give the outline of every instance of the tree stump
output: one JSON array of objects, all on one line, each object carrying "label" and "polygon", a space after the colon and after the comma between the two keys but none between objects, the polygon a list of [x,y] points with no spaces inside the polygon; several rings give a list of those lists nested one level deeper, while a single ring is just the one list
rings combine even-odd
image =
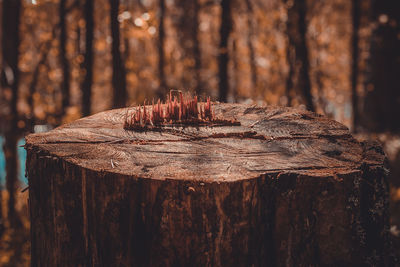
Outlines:
[{"label": "tree stump", "polygon": [[214,107],[216,116],[239,121],[241,125],[233,126],[165,127],[160,131],[153,130],[136,132],[123,129],[125,109],[111,110],[78,120],[46,133],[29,135],[26,139],[32,248],[32,266],[306,266],[329,265],[334,266],[389,265],[392,261],[388,239],[388,188],[386,179],[385,156],[380,146],[374,143],[360,143],[353,138],[346,127],[337,122],[316,114],[291,108],[254,106],[216,103]]}]

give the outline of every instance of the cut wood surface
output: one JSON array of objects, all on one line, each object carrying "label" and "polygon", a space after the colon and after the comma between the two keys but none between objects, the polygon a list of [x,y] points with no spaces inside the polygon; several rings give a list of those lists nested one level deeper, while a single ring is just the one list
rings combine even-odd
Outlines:
[{"label": "cut wood surface", "polygon": [[30,205],[32,229],[32,266],[77,266],[81,265],[120,266],[284,266],[387,264],[393,263],[388,240],[388,193],[384,154],[379,144],[357,142],[342,124],[317,114],[292,108],[251,106],[238,104],[214,104],[216,117],[238,120],[239,126],[164,126],[161,130],[137,131],[123,130],[126,109],[111,110],[78,120],[46,133],[29,135],[26,139],[28,155],[27,166],[30,190]]}]

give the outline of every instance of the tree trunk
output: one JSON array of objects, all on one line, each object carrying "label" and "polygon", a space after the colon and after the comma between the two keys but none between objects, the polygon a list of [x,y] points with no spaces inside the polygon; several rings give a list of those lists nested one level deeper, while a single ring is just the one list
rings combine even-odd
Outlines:
[{"label": "tree trunk", "polygon": [[4,151],[6,163],[6,187],[9,193],[8,208],[8,218],[12,226],[15,227],[19,225],[19,220],[15,208],[15,192],[17,187],[18,179],[17,172],[18,168],[17,156],[18,114],[17,106],[18,98],[19,72],[18,66],[19,52],[18,48],[20,43],[19,32],[21,2],[18,0],[5,0],[2,5],[2,57],[3,89],[8,88],[11,92],[11,99],[9,103],[9,114],[6,119],[8,121],[5,133]]},{"label": "tree trunk", "polygon": [[93,48],[94,26],[94,4],[93,0],[86,0],[84,7],[84,15],[86,24],[85,35],[85,53],[83,65],[85,71],[85,75],[82,84],[82,115],[85,116],[90,115],[91,109],[91,97],[92,93],[93,73]]},{"label": "tree trunk", "polygon": [[194,4],[194,13],[192,29],[193,50],[194,57],[195,63],[195,72],[196,84],[195,91],[197,95],[201,95],[204,91],[203,86],[201,75],[201,70],[202,66],[201,59],[201,53],[199,37],[199,18],[200,6],[198,0],[193,0]]},{"label": "tree trunk", "polygon": [[359,123],[358,97],[357,91],[358,75],[358,71],[359,49],[359,37],[360,15],[360,5],[359,0],[352,0],[352,23],[353,27],[352,38],[352,67],[351,78],[352,98],[353,120],[352,124],[354,132],[357,132],[357,128]]},{"label": "tree trunk", "polygon": [[286,60],[289,68],[286,80],[285,87],[285,95],[287,98],[287,106],[291,106],[292,104],[292,97],[293,87],[294,71],[295,61],[294,50],[292,46],[290,44],[289,39],[286,46]]},{"label": "tree trunk", "polygon": [[159,0],[159,15],[158,36],[158,69],[159,85],[159,89],[157,92],[158,97],[163,100],[163,98],[167,92],[167,87],[165,75],[165,69],[164,71],[165,63],[164,64],[165,56],[164,50],[165,34],[164,24],[165,14],[165,0]]},{"label": "tree trunk", "polygon": [[156,131],[135,132],[122,129],[126,109],[111,110],[88,117],[46,133],[28,135],[27,140],[27,164],[32,236],[32,266],[79,266],[83,265],[112,266],[350,266],[394,264],[388,239],[388,190],[382,148],[374,143],[360,143],[353,138],[345,126],[314,113],[288,108],[261,107],[235,104],[214,104],[216,117],[241,122],[236,126],[166,126]]},{"label": "tree trunk", "polygon": [[257,70],[255,58],[255,50],[254,48],[252,39],[254,35],[253,20],[254,15],[252,5],[250,1],[251,0],[246,0],[247,12],[247,24],[248,30],[247,41],[247,45],[249,52],[250,69],[251,73],[251,82],[252,84],[251,89],[254,97],[254,93],[259,93],[256,91],[257,87]]},{"label": "tree trunk", "polygon": [[126,73],[124,63],[121,58],[120,43],[120,33],[118,17],[119,9],[119,0],[109,0],[110,6],[111,31],[112,39],[112,53],[113,71],[112,75],[113,97],[113,108],[124,107],[126,104],[127,99],[126,82]]},{"label": "tree trunk", "polygon": [[183,51],[183,55],[182,57],[185,71],[182,75],[182,83],[184,88],[193,88],[196,94],[200,96],[203,92],[202,88],[201,73],[201,56],[199,36],[199,18],[200,6],[198,0],[179,0],[176,4],[180,13],[177,28],[179,41]]},{"label": "tree trunk", "polygon": [[233,78],[232,97],[234,102],[237,103],[239,99],[239,91],[240,75],[238,53],[237,42],[237,38],[235,38],[232,43],[232,51],[233,71],[234,73]]},{"label": "tree trunk", "polygon": [[369,130],[376,131],[400,131],[400,121],[397,116],[400,114],[400,85],[397,78],[400,77],[400,1],[384,0],[374,0],[372,3],[372,21],[375,26],[372,34],[367,68],[365,88],[366,96],[364,99],[362,124]]},{"label": "tree trunk", "polygon": [[60,0],[59,7],[59,14],[60,22],[59,20],[60,34],[59,42],[60,49],[59,47],[60,55],[60,60],[62,71],[62,82],[61,87],[62,97],[61,116],[65,116],[66,109],[69,105],[70,97],[70,67],[69,62],[67,58],[66,51],[67,39],[66,18],[67,14],[66,5],[67,0]]},{"label": "tree trunk", "polygon": [[289,44],[292,48],[294,52],[294,56],[295,60],[291,62],[293,70],[293,85],[295,89],[302,97],[307,109],[313,111],[315,110],[311,93],[311,84],[309,74],[309,67],[308,50],[306,42],[306,34],[307,30],[306,17],[306,12],[307,8],[305,0],[289,1],[285,0],[285,2],[288,6],[287,32],[288,36]]},{"label": "tree trunk", "polygon": [[231,4],[231,0],[221,0],[220,4],[221,10],[221,16],[220,35],[219,54],[218,58],[219,78],[219,101],[223,102],[227,102],[227,96],[229,91],[228,72],[228,64],[229,60],[228,45],[230,34],[232,30]]}]

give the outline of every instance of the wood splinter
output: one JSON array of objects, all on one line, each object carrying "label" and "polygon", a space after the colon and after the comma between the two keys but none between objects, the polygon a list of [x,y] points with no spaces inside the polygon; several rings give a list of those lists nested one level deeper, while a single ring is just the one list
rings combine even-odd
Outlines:
[{"label": "wood splinter", "polygon": [[241,124],[235,120],[228,120],[215,117],[214,110],[209,96],[205,102],[198,102],[198,97],[194,96],[192,99],[188,94],[184,97],[183,92],[179,91],[179,100],[174,96],[172,98],[172,91],[170,91],[167,101],[163,104],[159,98],[156,104],[153,101],[151,106],[146,106],[146,102],[145,100],[143,106],[140,105],[132,110],[127,110],[124,122],[124,129],[129,130],[149,130],[166,126],[216,126],[220,125],[227,126],[237,126]]}]

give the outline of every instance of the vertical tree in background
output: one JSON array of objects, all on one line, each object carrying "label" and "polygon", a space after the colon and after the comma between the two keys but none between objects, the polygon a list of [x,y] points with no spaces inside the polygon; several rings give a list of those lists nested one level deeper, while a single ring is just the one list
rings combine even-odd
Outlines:
[{"label": "vertical tree in background", "polygon": [[232,49],[233,59],[232,57],[233,65],[233,73],[234,71],[233,78],[233,83],[232,94],[234,101],[234,102],[238,102],[239,86],[239,80],[240,74],[239,65],[238,60],[239,62],[238,56],[237,41],[237,37],[235,37],[232,43]]},{"label": "vertical tree in background", "polygon": [[164,60],[165,60],[164,48],[165,36],[164,22],[165,16],[165,0],[159,0],[159,13],[158,17],[159,21],[158,30],[158,72],[159,84],[159,88],[157,92],[158,97],[161,99],[165,96],[167,88],[165,76],[164,64],[165,64]]},{"label": "vertical tree in background", "polygon": [[67,38],[66,19],[67,12],[66,7],[66,0],[60,0],[59,7],[59,25],[60,29],[59,46],[60,51],[59,52],[60,60],[62,71],[62,83],[61,85],[62,99],[61,116],[63,116],[67,107],[69,106],[70,94],[70,67],[69,62],[67,58],[66,51]]},{"label": "vertical tree in background", "polygon": [[85,50],[83,66],[85,73],[81,88],[82,92],[82,115],[86,116],[90,115],[91,109],[91,101],[93,77],[93,48],[94,26],[94,0],[85,0],[84,9],[84,17],[86,26],[85,33]]},{"label": "vertical tree in background", "polygon": [[291,106],[292,102],[293,79],[294,73],[295,59],[293,46],[291,46],[289,40],[286,45],[286,60],[289,68],[286,80],[285,89],[285,94],[287,98],[287,106]]},{"label": "vertical tree in background", "polygon": [[353,120],[352,124],[354,132],[358,131],[357,130],[359,118],[358,101],[357,86],[358,76],[359,70],[358,72],[359,49],[359,36],[360,14],[360,0],[352,0],[352,27],[353,25],[352,34],[352,39],[351,43],[352,51],[352,61],[351,80],[352,98]]},{"label": "vertical tree in background", "polygon": [[6,186],[9,194],[8,207],[8,217],[11,225],[16,227],[19,223],[19,219],[16,213],[15,206],[15,195],[18,179],[17,173],[18,171],[17,150],[18,130],[18,115],[17,106],[18,94],[19,74],[18,65],[19,53],[18,49],[20,44],[19,31],[21,3],[20,0],[4,0],[2,10],[2,72],[2,84],[3,90],[11,90],[11,98],[9,102],[9,107],[8,126],[5,133],[4,151],[6,163]]},{"label": "vertical tree in background", "polygon": [[386,0],[372,0],[372,22],[374,26],[371,39],[365,86],[366,94],[363,105],[363,113],[362,123],[367,129],[375,131],[400,131],[400,121],[398,117],[400,113],[400,84],[398,80],[400,76],[400,1]]},{"label": "vertical tree in background", "polygon": [[200,6],[198,0],[193,0],[194,4],[194,14],[193,19],[192,32],[193,48],[195,64],[195,68],[196,86],[195,91],[197,95],[201,95],[203,91],[203,87],[201,77],[201,56],[199,36],[199,16]]},{"label": "vertical tree in background", "polygon": [[229,91],[228,72],[228,64],[229,60],[228,45],[229,37],[231,33],[232,29],[231,0],[221,0],[220,4],[221,10],[221,18],[220,33],[219,54],[218,58],[219,78],[219,99],[222,103],[227,101],[227,95]]},{"label": "vertical tree in background", "polygon": [[252,5],[250,1],[251,0],[246,0],[247,14],[247,22],[248,32],[247,41],[247,45],[249,52],[250,69],[251,73],[251,87],[254,93],[257,86],[257,70],[255,58],[255,50],[254,48],[252,39],[254,35],[254,31],[253,20],[254,14]]},{"label": "vertical tree in background", "polygon": [[110,0],[110,14],[112,43],[111,47],[113,71],[112,74],[113,100],[113,108],[125,107],[127,97],[126,84],[126,72],[124,64],[122,60],[120,48],[120,30],[118,18],[119,8],[119,0]]},{"label": "vertical tree in background", "polygon": [[[293,80],[291,82],[296,92],[302,95],[303,100],[308,110],[315,111],[311,93],[311,83],[309,73],[309,62],[308,55],[309,57],[308,48],[306,42],[307,25],[306,24],[306,10],[307,8],[305,0],[300,0],[290,1],[284,0],[287,7],[287,28],[288,42],[290,51],[288,58],[290,65],[289,69],[292,69],[293,73],[292,77],[288,77]],[[291,56],[290,53],[294,53],[294,56]],[[286,86],[290,86],[290,84]]]},{"label": "vertical tree in background", "polygon": [[185,64],[185,73],[183,73],[183,83],[184,85],[194,89],[197,95],[201,95],[202,91],[201,70],[201,55],[199,37],[199,18],[200,6],[198,0],[177,0],[177,5],[181,12],[180,13],[178,28],[178,35],[179,41],[183,49],[184,62],[191,64]]}]

